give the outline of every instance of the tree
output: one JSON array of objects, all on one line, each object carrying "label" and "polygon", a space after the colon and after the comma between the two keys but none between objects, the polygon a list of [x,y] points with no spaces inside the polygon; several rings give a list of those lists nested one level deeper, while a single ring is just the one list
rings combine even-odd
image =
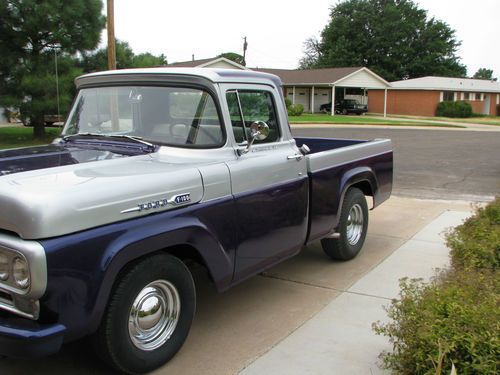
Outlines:
[{"label": "tree", "polygon": [[[116,40],[116,55],[117,69],[148,67],[160,66],[168,64],[166,58],[163,54],[159,56],[155,56],[150,53],[144,53],[137,55],[135,55],[132,49],[127,42]],[[108,69],[107,60],[107,48],[101,48],[99,50],[89,53],[83,55],[80,64],[81,68],[86,72],[92,72],[106,70]]]},{"label": "tree", "polygon": [[[73,0],[69,2],[62,0],[0,0],[0,81],[0,95],[5,104],[20,110],[23,117],[28,119],[33,126],[35,137],[42,137],[44,133],[44,114],[54,114],[56,100],[55,69],[54,57],[57,51],[59,66],[61,92],[67,92],[66,87],[67,82],[71,82],[75,75],[80,73],[75,67],[73,57],[76,53],[94,49],[98,44],[101,31],[106,21],[102,13],[102,0]],[[65,105],[66,101],[64,94],[62,99]]]},{"label": "tree", "polygon": [[162,53],[160,56],[156,56],[148,52],[144,53],[142,53],[134,56],[133,61],[133,67],[138,68],[147,67],[151,67],[164,66],[168,64],[167,59]]},{"label": "tree", "polygon": [[[366,66],[389,81],[433,75],[460,77],[466,75],[466,69],[455,54],[460,43],[455,36],[455,32],[445,23],[434,18],[427,19],[427,11],[419,8],[412,0],[345,0],[331,8],[331,18],[329,24],[322,30],[320,42],[316,45],[309,43],[310,51],[306,51],[305,61],[307,66],[318,67]],[[314,57],[308,60],[308,55]]]},{"label": "tree", "polygon": [[319,58],[319,47],[320,45],[318,40],[314,37],[309,37],[304,43],[304,57],[300,59],[299,64],[299,69],[309,69],[314,67]]},{"label": "tree", "polygon": [[493,70],[484,68],[480,68],[473,76],[472,78],[476,79],[480,79],[493,81],[497,81],[497,78],[494,78],[493,75]]},{"label": "tree", "polygon": [[216,57],[223,57],[227,59],[235,62],[243,66],[246,66],[246,61],[245,61],[243,56],[237,53],[231,52],[226,52],[228,53],[223,53]]}]

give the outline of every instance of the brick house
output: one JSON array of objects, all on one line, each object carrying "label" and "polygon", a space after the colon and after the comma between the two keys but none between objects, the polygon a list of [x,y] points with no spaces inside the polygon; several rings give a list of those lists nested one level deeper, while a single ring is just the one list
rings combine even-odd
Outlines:
[{"label": "brick house", "polygon": [[368,111],[372,113],[384,113],[384,104],[387,114],[426,116],[435,116],[438,103],[445,101],[457,101],[462,100],[470,103],[474,113],[489,115],[497,115],[496,107],[500,102],[500,83],[494,81],[462,78],[438,77],[423,77],[412,79],[392,82],[387,90],[379,90],[373,89],[368,91]]}]

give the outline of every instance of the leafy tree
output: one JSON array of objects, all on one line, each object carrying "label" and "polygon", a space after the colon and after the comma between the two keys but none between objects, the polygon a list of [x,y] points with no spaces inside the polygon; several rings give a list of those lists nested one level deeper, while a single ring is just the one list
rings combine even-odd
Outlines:
[{"label": "leafy tree", "polygon": [[246,66],[246,61],[245,61],[243,56],[237,53],[231,52],[226,52],[228,53],[223,53],[216,57],[223,57],[227,59],[235,62],[243,66]]},{"label": "leafy tree", "polygon": [[[166,58],[163,54],[159,56],[155,56],[149,53],[144,53],[137,55],[135,55],[132,49],[126,41],[116,41],[115,45],[116,47],[116,57],[117,69],[147,67],[151,67],[164,65],[168,64]],[[102,49],[83,55],[81,61],[81,68],[86,72],[92,72],[106,70],[108,69],[107,58],[107,48],[100,48]]]},{"label": "leafy tree", "polygon": [[[310,43],[306,46],[306,54],[302,67],[331,67],[364,66],[371,69],[389,81],[433,75],[458,77],[466,75],[466,69],[455,54],[460,42],[456,40],[455,33],[445,22],[427,17],[427,11],[419,8],[412,0],[346,0],[339,3],[331,9],[331,20],[321,33],[321,39],[317,45]],[[312,48],[313,53],[307,51],[307,47]],[[308,60],[308,55],[313,57]]]},{"label": "leafy tree", "polygon": [[473,76],[472,78],[477,79],[490,80],[497,81],[497,78],[494,78],[493,75],[493,70],[484,68],[480,68]]},{"label": "leafy tree", "polygon": [[[54,51],[58,51],[59,56],[61,93],[66,92],[66,82],[70,82],[79,73],[72,62],[72,56],[79,52],[94,49],[99,41],[101,31],[105,23],[105,19],[102,15],[102,0],[73,0],[69,2],[62,0],[0,0],[0,81],[0,95],[4,104],[21,110],[21,116],[28,119],[34,127],[34,137],[42,137],[44,133],[44,114],[54,114],[55,92]],[[66,103],[65,96],[61,100]]]},{"label": "leafy tree", "polygon": [[162,54],[159,56],[155,56],[148,52],[144,53],[142,53],[134,56],[133,61],[133,67],[139,68],[144,67],[151,67],[162,66],[167,65],[167,58]]}]

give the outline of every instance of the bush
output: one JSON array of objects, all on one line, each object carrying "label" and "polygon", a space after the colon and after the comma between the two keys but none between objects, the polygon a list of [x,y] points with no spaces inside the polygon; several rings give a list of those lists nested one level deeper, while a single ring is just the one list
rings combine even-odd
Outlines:
[{"label": "bush", "polygon": [[452,265],[456,268],[463,268],[468,269],[472,268],[481,269],[485,268],[488,269],[497,270],[500,265],[500,198],[497,199],[484,208],[477,209],[476,214],[468,219],[461,225],[457,227],[446,236],[447,244],[451,251],[451,255]]},{"label": "bush", "polygon": [[438,104],[436,111],[436,115],[441,117],[464,118],[472,116],[472,109],[471,105],[467,102],[463,101],[443,101]]},{"label": "bush", "polygon": [[301,104],[292,104],[288,109],[288,115],[291,116],[301,116],[304,110],[304,106]]},{"label": "bush", "polygon": [[449,374],[453,363],[459,374],[497,374],[497,361],[500,355],[500,309],[498,309],[500,282],[498,275],[489,270],[477,271],[462,271],[447,271],[427,285],[417,280],[402,280],[401,285],[400,299],[392,302],[391,306],[387,309],[389,317],[393,319],[393,323],[373,325],[376,333],[388,336],[393,346],[393,352],[380,354],[384,367],[392,370],[397,374],[436,374],[436,367],[442,367],[443,374]]},{"label": "bush", "polygon": [[289,108],[292,104],[292,100],[286,97],[284,100],[285,100],[285,104],[287,111]]},{"label": "bush", "polygon": [[388,336],[393,346],[393,352],[380,354],[385,368],[391,369],[398,374],[439,374],[442,365],[443,373],[448,374],[453,363],[459,374],[496,374],[500,353],[500,310],[498,306],[500,302],[500,277],[498,273],[500,246],[500,197],[484,208],[479,208],[475,215],[447,234],[447,243],[451,250],[452,268],[439,274],[428,286],[419,280],[401,280],[400,300],[394,300],[387,310],[392,322],[386,324],[376,323],[374,329],[376,333]]}]

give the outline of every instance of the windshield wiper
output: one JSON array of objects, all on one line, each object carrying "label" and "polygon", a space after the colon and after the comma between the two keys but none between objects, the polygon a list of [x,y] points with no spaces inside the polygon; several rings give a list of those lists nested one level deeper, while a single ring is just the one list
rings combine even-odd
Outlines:
[{"label": "windshield wiper", "polygon": [[62,140],[66,142],[70,139],[76,137],[81,136],[88,137],[86,136],[92,137],[115,138],[122,138],[134,141],[138,143],[143,144],[151,148],[155,148],[154,144],[151,143],[143,140],[142,137],[128,135],[118,134],[107,134],[97,133],[85,132],[87,133],[82,133],[67,135],[62,138]]}]

